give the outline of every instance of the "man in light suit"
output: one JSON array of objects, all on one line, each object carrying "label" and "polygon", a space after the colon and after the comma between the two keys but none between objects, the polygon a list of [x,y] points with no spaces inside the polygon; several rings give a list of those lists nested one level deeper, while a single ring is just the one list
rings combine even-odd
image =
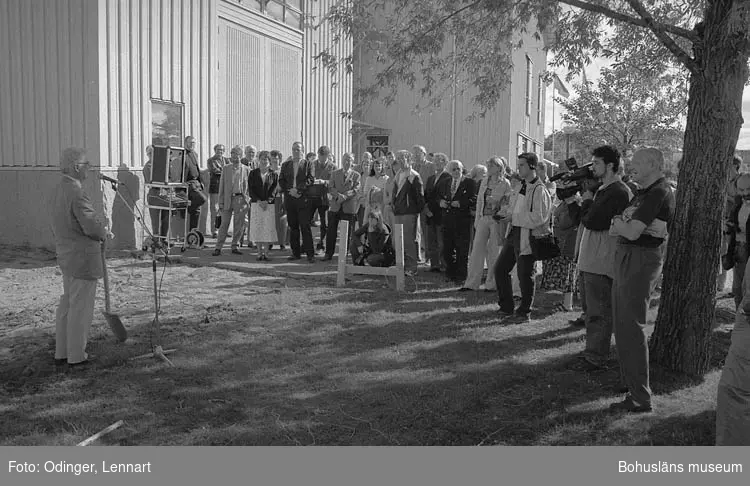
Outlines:
[{"label": "man in light suit", "polygon": [[101,244],[108,237],[112,237],[105,227],[104,218],[97,214],[81,183],[86,179],[90,164],[85,158],[85,150],[80,148],[67,148],[62,153],[60,164],[62,178],[53,195],[51,210],[52,228],[55,240],[57,258],[63,277],[63,292],[56,312],[56,342],[55,365],[67,364],[72,367],[86,366],[90,361],[86,349],[89,331],[93,318],[95,296],[98,279],[103,276],[101,253]]},{"label": "man in light suit", "polygon": [[[313,240],[310,226],[312,205],[306,194],[308,187],[314,183],[314,167],[304,159],[304,145],[300,142],[295,142],[292,147],[292,156],[284,162],[281,168],[279,179],[279,186],[284,194],[285,206],[287,213],[287,219],[290,230],[290,245],[293,253],[288,259],[293,260],[300,260],[302,250],[306,253],[308,262],[315,263]],[[302,247],[300,247],[300,234],[302,238]]]},{"label": "man in light suit", "polygon": [[[338,225],[341,220],[349,221],[348,236],[350,242],[356,220],[358,202],[357,197],[361,182],[361,176],[356,170],[352,169],[353,154],[345,153],[342,158],[342,168],[332,171],[328,185],[329,210],[328,215],[328,229],[326,245],[326,254],[322,261],[328,261],[332,260],[338,234]],[[346,258],[346,255],[340,255],[339,258]]]},{"label": "man in light suit", "polygon": [[219,208],[221,212],[221,226],[213,256],[219,256],[227,236],[230,220],[233,216],[232,253],[239,255],[243,253],[237,248],[244,231],[245,221],[250,199],[248,183],[250,171],[249,167],[241,163],[242,150],[241,146],[234,146],[231,151],[230,164],[223,167],[219,185]]}]

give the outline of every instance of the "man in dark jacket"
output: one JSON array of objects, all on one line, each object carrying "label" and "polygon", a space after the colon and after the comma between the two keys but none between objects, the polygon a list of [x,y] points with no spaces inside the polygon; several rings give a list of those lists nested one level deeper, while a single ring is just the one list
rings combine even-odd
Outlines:
[{"label": "man in dark jacket", "polygon": [[[315,263],[313,240],[310,226],[311,214],[311,203],[306,196],[307,188],[314,183],[314,168],[304,158],[304,145],[300,142],[295,142],[292,147],[292,155],[281,167],[278,184],[285,197],[284,198],[287,215],[287,220],[290,230],[290,245],[292,249],[292,254],[288,259],[293,260],[300,260],[302,250],[306,253],[308,262]],[[302,239],[302,247],[300,247],[300,235]]]},{"label": "man in dark jacket", "polygon": [[466,279],[468,268],[468,261],[471,231],[474,219],[470,211],[476,207],[477,196],[476,183],[472,178],[463,175],[463,164],[456,159],[447,164],[446,171],[451,177],[442,179],[436,191],[442,213],[443,233],[443,257],[446,263],[446,277],[454,283],[460,284]]},{"label": "man in dark jacket", "polygon": [[[188,207],[189,221],[189,230],[197,228],[199,223],[201,208],[205,202],[204,187],[200,177],[200,166],[197,154],[194,149],[196,144],[194,136],[187,136],[184,141],[185,155],[185,165],[184,182],[188,183],[188,197],[190,200],[190,206]],[[199,203],[202,199],[204,201]]]},{"label": "man in dark jacket", "polygon": [[395,224],[403,224],[403,230],[405,267],[410,274],[416,273],[418,265],[419,253],[418,225],[419,217],[425,205],[422,180],[418,172],[411,168],[411,153],[405,150],[401,150],[396,153],[394,164],[395,180],[392,199],[392,205]]},{"label": "man in dark jacket", "polygon": [[727,254],[724,260],[728,258],[731,265],[725,265],[725,269],[733,269],[733,276],[732,291],[736,309],[740,306],[743,295],[742,286],[749,253],[748,251],[750,240],[747,233],[750,228],[750,174],[740,174],[736,181],[736,188],[737,196],[728,218],[726,234],[729,238]]},{"label": "man in dark jacket", "polygon": [[443,256],[443,240],[442,209],[440,208],[439,199],[437,192],[437,188],[444,179],[451,179],[450,173],[444,171],[449,159],[445,153],[434,154],[435,173],[428,178],[425,184],[425,194],[426,208],[424,212],[427,218],[427,257],[430,262],[430,272],[439,272],[447,267]]},{"label": "man in dark jacket", "polygon": [[583,279],[586,314],[586,348],[572,367],[591,371],[605,367],[609,357],[613,330],[612,303],[612,292],[614,273],[614,255],[618,238],[609,235],[610,224],[614,216],[622,213],[632,196],[630,190],[618,174],[621,161],[620,152],[613,146],[606,145],[594,149],[592,153],[592,167],[593,175],[602,182],[595,191],[586,190],[583,194],[583,201],[581,207],[581,219],[583,227],[579,250],[578,267]]}]

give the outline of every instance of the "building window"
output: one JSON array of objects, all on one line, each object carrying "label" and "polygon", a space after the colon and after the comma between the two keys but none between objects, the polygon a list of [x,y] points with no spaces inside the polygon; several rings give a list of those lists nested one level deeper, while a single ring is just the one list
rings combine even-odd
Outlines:
[{"label": "building window", "polygon": [[183,110],[184,106],[181,104],[157,100],[151,100],[152,144],[162,146],[174,146],[181,147],[183,143]]},{"label": "building window", "polygon": [[528,55],[526,57],[526,87],[525,91],[526,111],[526,116],[531,116],[532,99],[533,77],[533,63]]},{"label": "building window", "polygon": [[375,159],[381,156],[385,156],[389,149],[389,136],[378,135],[376,136],[367,136],[368,144],[366,150],[372,154]]},{"label": "building window", "polygon": [[544,84],[540,76],[538,79],[537,100],[537,124],[541,126],[543,119],[543,115],[544,93]]},{"label": "building window", "polygon": [[278,21],[297,29],[303,29],[302,0],[254,0],[250,2],[251,8],[259,10],[268,16]]}]

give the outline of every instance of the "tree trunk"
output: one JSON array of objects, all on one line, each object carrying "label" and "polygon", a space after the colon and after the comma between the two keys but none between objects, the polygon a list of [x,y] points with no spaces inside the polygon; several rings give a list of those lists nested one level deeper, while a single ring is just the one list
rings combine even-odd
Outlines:
[{"label": "tree trunk", "polygon": [[650,345],[651,362],[665,368],[692,375],[703,375],[708,369],[710,358],[710,338],[716,302],[716,282],[720,257],[721,223],[730,166],[742,123],[742,95],[747,76],[748,1],[720,1],[709,3],[704,23],[703,42],[694,46],[697,69],[691,74],[686,131],[678,181],[676,213],[670,229],[660,306]]}]

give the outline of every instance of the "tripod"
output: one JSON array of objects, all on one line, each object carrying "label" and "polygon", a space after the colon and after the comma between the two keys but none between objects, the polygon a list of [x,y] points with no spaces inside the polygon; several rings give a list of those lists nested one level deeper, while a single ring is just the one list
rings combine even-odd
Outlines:
[{"label": "tripod", "polygon": [[154,338],[151,342],[152,352],[131,358],[132,359],[138,359],[154,357],[158,358],[171,366],[175,365],[165,356],[176,351],[176,349],[164,350],[161,344],[161,338],[159,318],[160,303],[159,298],[159,291],[157,283],[157,251],[163,254],[165,265],[169,263],[168,242],[166,252],[163,247],[162,241],[152,233],[144,222],[141,216],[136,213],[135,207],[128,202],[120,193],[118,186],[123,183],[110,182],[115,195],[120,197],[121,200],[141,226],[141,227],[149,236],[149,243],[148,248],[152,261],[153,286],[154,294],[154,309],[153,332]]}]

